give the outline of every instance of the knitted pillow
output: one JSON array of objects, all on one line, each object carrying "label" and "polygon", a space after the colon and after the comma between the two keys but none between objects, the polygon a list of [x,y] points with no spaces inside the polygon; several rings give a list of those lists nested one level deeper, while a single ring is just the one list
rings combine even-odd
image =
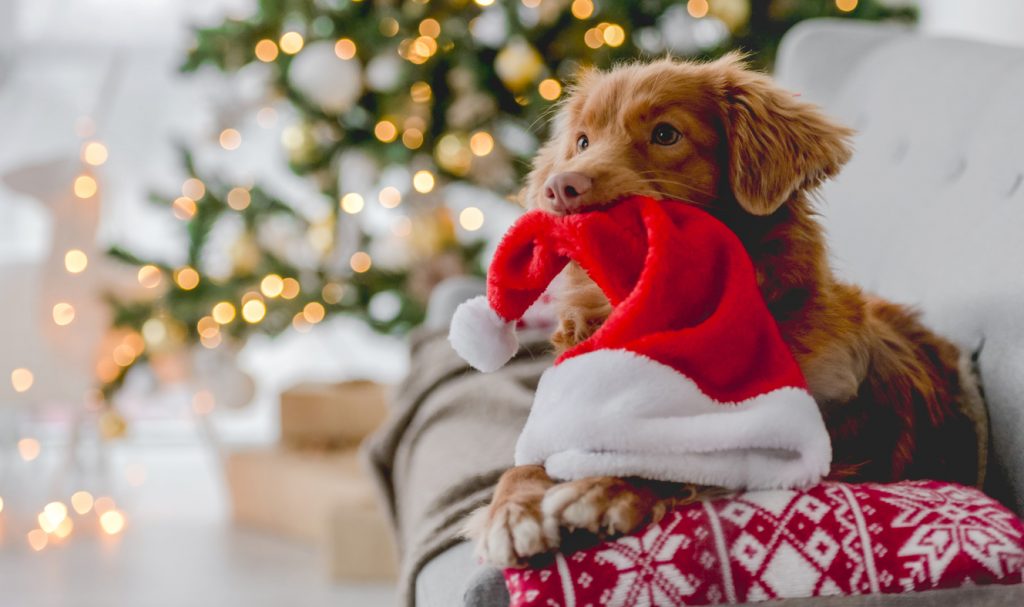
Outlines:
[{"label": "knitted pillow", "polygon": [[681,507],[643,531],[566,556],[558,554],[550,565],[533,569],[509,569],[504,572],[513,607],[620,607],[731,604],[781,598],[911,592],[968,585],[1021,583],[1024,566],[1024,524],[1010,511],[976,489],[931,480],[888,484],[848,484],[825,482],[804,491],[760,491]]}]

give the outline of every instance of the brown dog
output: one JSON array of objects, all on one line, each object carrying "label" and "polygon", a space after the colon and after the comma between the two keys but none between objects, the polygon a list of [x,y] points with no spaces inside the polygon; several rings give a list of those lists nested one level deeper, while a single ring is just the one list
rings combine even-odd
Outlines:
[{"label": "brown dog", "polygon": [[[738,55],[731,55],[712,63],[698,64],[666,60],[584,73],[559,110],[551,140],[540,150],[525,191],[529,204],[556,213],[570,213],[633,193],[687,201],[714,214],[739,235],[755,265],[762,293],[819,404],[833,440],[833,477],[861,481],[890,481],[909,478],[936,478],[976,485],[982,481],[988,420],[955,346],[926,329],[912,310],[864,294],[858,287],[836,281],[829,266],[824,233],[815,216],[809,193],[848,161],[852,131],[829,120],[817,109],[776,86],[767,76],[746,69]],[[566,530],[585,530],[602,536],[629,532],[695,494],[693,487],[606,477],[556,484],[538,465],[510,469],[500,480],[492,505],[476,513],[467,528],[484,558],[498,565],[517,565],[534,555],[558,548]],[[607,299],[579,267],[569,266],[559,308],[561,324],[552,341],[562,351],[587,338],[611,312]]]}]

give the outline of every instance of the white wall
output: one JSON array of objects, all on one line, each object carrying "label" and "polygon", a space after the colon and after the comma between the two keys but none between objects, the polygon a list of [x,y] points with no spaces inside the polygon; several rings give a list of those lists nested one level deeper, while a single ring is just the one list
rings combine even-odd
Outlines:
[{"label": "white wall", "polygon": [[1024,0],[919,0],[921,15],[921,27],[923,31],[930,34],[977,39],[998,43],[1024,46]]}]

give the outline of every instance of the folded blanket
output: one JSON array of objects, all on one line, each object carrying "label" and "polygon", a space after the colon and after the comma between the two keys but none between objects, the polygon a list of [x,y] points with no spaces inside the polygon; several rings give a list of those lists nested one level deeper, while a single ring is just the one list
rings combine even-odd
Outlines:
[{"label": "folded blanket", "polygon": [[483,375],[472,370],[449,346],[446,329],[440,330],[420,329],[411,336],[411,364],[409,376],[397,391],[391,418],[369,442],[366,451],[395,528],[401,561],[399,588],[402,605],[412,605],[414,582],[422,566],[458,541],[463,518],[476,508],[489,502],[498,477],[513,464],[514,444],[527,418],[539,377],[552,364],[546,332],[522,335],[524,344],[517,357],[499,372]]}]

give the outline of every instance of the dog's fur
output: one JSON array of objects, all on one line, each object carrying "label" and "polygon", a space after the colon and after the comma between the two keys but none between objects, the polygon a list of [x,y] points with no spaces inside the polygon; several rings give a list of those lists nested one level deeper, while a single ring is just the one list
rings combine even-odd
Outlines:
[{"label": "dog's fur", "polygon": [[[833,441],[835,479],[882,481],[926,477],[976,484],[983,472],[985,418],[959,372],[960,354],[955,346],[926,329],[912,310],[864,294],[859,288],[836,280],[829,266],[824,233],[815,216],[810,193],[849,159],[852,131],[829,120],[818,109],[776,86],[767,76],[746,69],[740,57],[732,55],[711,63],[695,64],[665,60],[583,73],[558,111],[552,137],[539,152],[525,190],[528,204],[560,213],[545,192],[545,183],[554,173],[579,172],[593,180],[592,190],[574,200],[578,209],[637,193],[686,201],[712,212],[741,238],[755,265],[762,293],[821,408]],[[556,484],[537,465],[512,469],[501,479],[491,506],[476,513],[468,528],[484,557],[498,565],[517,565],[534,555],[557,548],[571,529],[582,529],[602,536],[629,532],[695,494],[692,487],[608,477]],[[569,266],[559,308],[561,324],[552,341],[563,351],[587,338],[611,311],[607,299],[579,267]],[[660,123],[672,125],[683,137],[671,145],[657,145],[651,131]],[[576,144],[585,133],[590,146],[581,151]]]}]

